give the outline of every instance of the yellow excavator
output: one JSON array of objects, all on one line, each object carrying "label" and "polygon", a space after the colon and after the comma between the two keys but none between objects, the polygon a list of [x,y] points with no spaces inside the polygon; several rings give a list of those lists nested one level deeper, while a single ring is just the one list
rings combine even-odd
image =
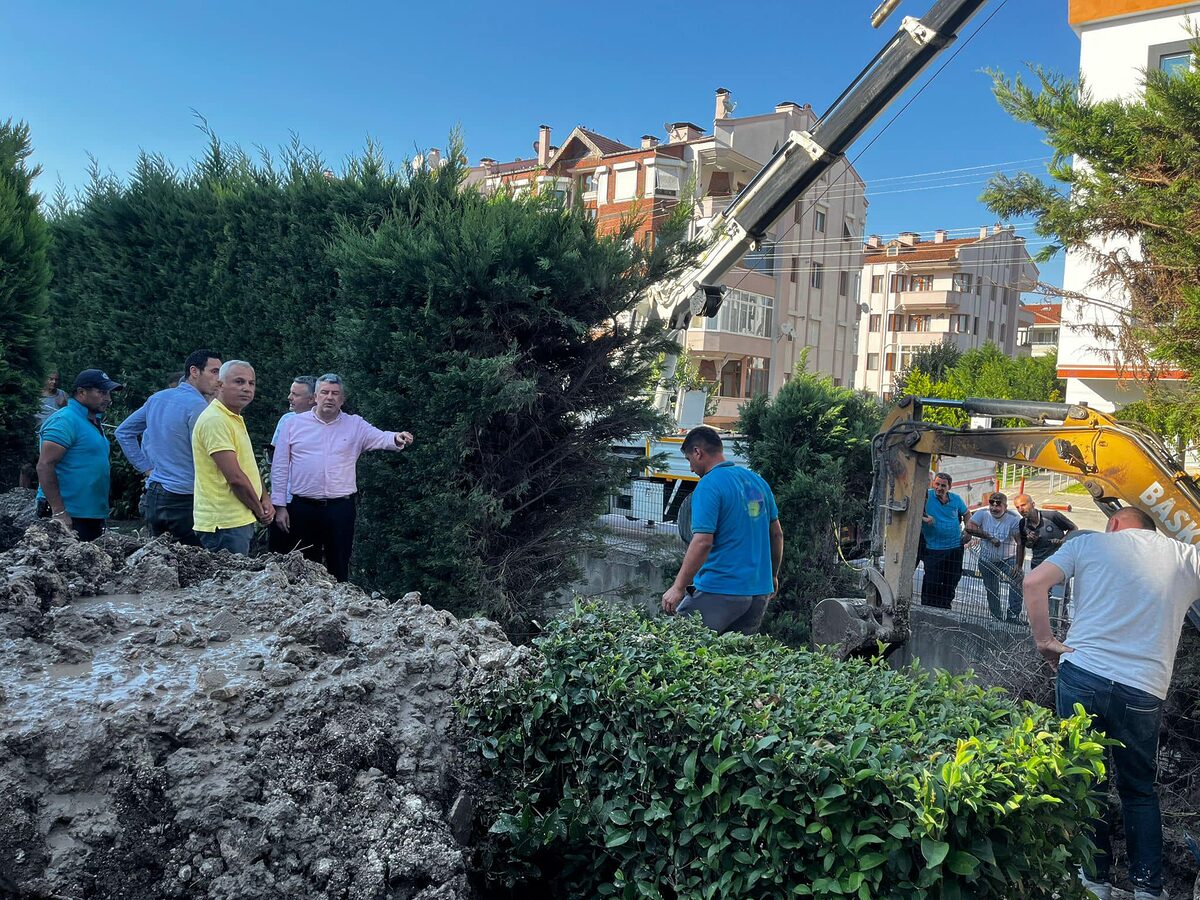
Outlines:
[{"label": "yellow excavator", "polygon": [[[1136,423],[1123,422],[1085,405],[970,398],[962,400],[904,397],[893,407],[873,441],[872,535],[866,572],[868,594],[865,600],[826,599],[815,607],[813,621],[814,642],[835,648],[843,656],[876,649],[879,643],[895,645],[907,640],[921,525],[933,456],[958,456],[1027,465],[1070,476],[1082,483],[1098,507],[1109,516],[1123,506],[1136,506],[1150,515],[1164,533],[1189,543],[1200,543],[1200,488],[1158,436]],[[969,416],[1016,419],[1031,423],[1023,427],[954,428],[921,420],[925,407],[957,408]],[[1193,624],[1200,628],[1200,601],[1188,614]]]}]

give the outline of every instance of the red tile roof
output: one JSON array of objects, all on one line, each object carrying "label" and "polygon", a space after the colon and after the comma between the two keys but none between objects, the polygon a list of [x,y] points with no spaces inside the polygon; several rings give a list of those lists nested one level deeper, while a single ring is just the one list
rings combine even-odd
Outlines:
[{"label": "red tile roof", "polygon": [[629,151],[635,149],[618,141],[617,141],[581,127],[580,131],[588,137],[604,155]]},{"label": "red tile roof", "polygon": [[506,163],[496,163],[488,167],[488,175],[497,175],[510,174],[533,169],[538,166],[538,161],[535,157],[531,159],[520,159]]},{"label": "red tile roof", "polygon": [[887,250],[892,241],[877,249],[864,247],[864,263],[883,263],[890,260],[921,261],[929,262],[955,259],[958,248],[978,242],[978,236],[958,239],[948,239],[940,243],[929,240],[921,240],[913,246],[899,244],[897,255],[889,256]]},{"label": "red tile roof", "polygon": [[1026,304],[1024,308],[1033,314],[1033,320],[1035,325],[1057,325],[1061,324],[1061,312],[1062,308],[1061,303],[1054,303],[1052,304]]}]

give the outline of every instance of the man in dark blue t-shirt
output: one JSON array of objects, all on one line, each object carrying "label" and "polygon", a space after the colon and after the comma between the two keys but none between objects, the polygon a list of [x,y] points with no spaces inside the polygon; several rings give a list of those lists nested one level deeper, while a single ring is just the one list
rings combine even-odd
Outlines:
[{"label": "man in dark blue t-shirt", "polygon": [[962,573],[963,557],[963,542],[962,523],[967,519],[969,512],[967,505],[959,495],[951,493],[952,479],[947,473],[937,473],[933,480],[933,487],[928,490],[922,524],[924,575],[921,596],[921,605],[950,609]]},{"label": "man in dark blue t-shirt", "polygon": [[707,625],[719,633],[734,631],[746,634],[758,633],[768,600],[776,592],[783,549],[783,535],[772,490],[758,474],[725,460],[722,441],[715,429],[700,425],[686,435],[681,450],[694,473],[701,477],[691,498],[691,540],[675,582],[662,596],[662,607],[667,613],[699,614]]}]

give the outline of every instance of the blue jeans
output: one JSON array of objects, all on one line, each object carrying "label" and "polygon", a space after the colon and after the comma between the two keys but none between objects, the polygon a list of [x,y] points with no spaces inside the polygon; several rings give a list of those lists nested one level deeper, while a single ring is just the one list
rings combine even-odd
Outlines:
[{"label": "blue jeans", "polygon": [[219,528],[213,532],[198,532],[199,541],[203,548],[212,552],[226,550],[235,555],[249,555],[250,547],[254,532],[254,525],[246,525],[234,528]]},{"label": "blue jeans", "polygon": [[[1125,745],[1108,749],[1110,761],[1115,764],[1117,790],[1122,808],[1129,863],[1129,877],[1136,887],[1155,893],[1162,890],[1162,834],[1160,809],[1155,785],[1157,748],[1164,701],[1146,692],[1093,674],[1070,663],[1065,656],[1059,668],[1056,687],[1056,712],[1063,717],[1073,714],[1073,707],[1077,702],[1094,717],[1093,727]],[[1106,817],[1094,822],[1098,852],[1094,860],[1096,881],[1109,881],[1111,861],[1111,829]],[[1102,802],[1107,793],[1107,780],[1097,786]]]},{"label": "blue jeans", "polygon": [[1019,617],[1023,606],[1022,581],[1020,575],[1017,571],[1015,558],[1001,559],[989,559],[980,557],[979,567],[991,616],[999,620],[1005,617],[1001,610],[1000,593],[1001,582],[1008,583],[1008,618],[1013,619]]}]

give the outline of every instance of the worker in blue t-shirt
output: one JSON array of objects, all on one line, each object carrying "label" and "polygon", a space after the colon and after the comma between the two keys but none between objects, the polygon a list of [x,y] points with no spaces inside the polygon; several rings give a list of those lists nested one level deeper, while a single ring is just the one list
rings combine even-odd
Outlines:
[{"label": "worker in blue t-shirt", "polygon": [[73,394],[67,405],[45,419],[39,431],[39,460],[37,466],[40,487],[37,497],[39,515],[57,520],[74,531],[81,540],[94,540],[102,534],[109,509],[110,467],[110,445],[101,427],[103,414],[111,403],[111,393],[123,386],[98,369],[87,369],[75,379]]},{"label": "worker in blue t-shirt", "polygon": [[662,595],[662,607],[667,613],[700,614],[705,624],[719,633],[734,632],[753,635],[759,631],[768,600],[776,592],[783,551],[783,534],[773,493],[760,475],[725,460],[722,441],[715,429],[699,425],[686,435],[681,450],[694,474],[701,476],[691,498],[691,540],[673,585]]},{"label": "worker in blue t-shirt", "polygon": [[948,474],[941,472],[934,476],[933,487],[928,490],[922,521],[924,576],[921,594],[921,605],[950,609],[962,573],[964,551],[962,524],[968,518],[969,510],[964,500],[958,495],[950,492],[952,481]]}]

